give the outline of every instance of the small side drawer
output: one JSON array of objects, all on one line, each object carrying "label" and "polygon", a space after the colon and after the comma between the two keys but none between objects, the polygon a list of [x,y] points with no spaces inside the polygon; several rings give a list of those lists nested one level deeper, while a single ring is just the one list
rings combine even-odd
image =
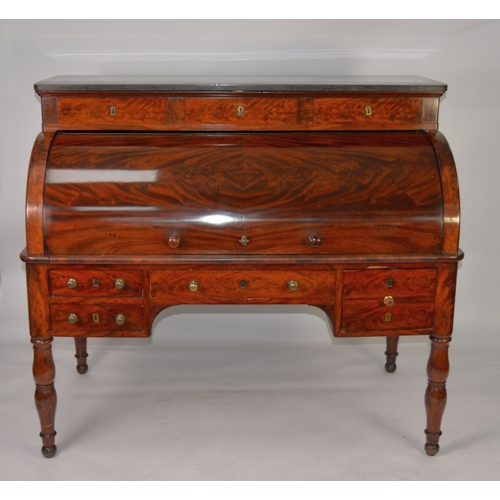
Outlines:
[{"label": "small side drawer", "polygon": [[315,98],[315,106],[314,121],[316,125],[325,125],[346,124],[369,128],[373,128],[373,125],[382,125],[382,128],[389,128],[393,126],[400,128],[406,125],[431,124],[437,122],[438,102],[436,98],[410,97],[367,97],[350,98],[346,97],[324,98]]},{"label": "small side drawer", "polygon": [[151,287],[151,295],[153,299],[168,299],[185,303],[195,303],[208,299],[226,299],[238,302],[255,299],[263,299],[277,303],[300,302],[307,300],[311,303],[332,303],[334,297],[335,283],[334,273],[323,272],[287,271],[229,271],[225,272],[211,271],[189,271],[167,272],[154,272],[150,273]]},{"label": "small side drawer", "polygon": [[61,331],[78,331],[82,330],[93,331],[143,331],[144,316],[143,306],[139,305],[123,304],[80,304],[76,303],[66,304],[51,303],[50,306],[51,329]]},{"label": "small side drawer", "polygon": [[289,98],[216,98],[211,99],[195,98],[185,99],[185,123],[189,125],[240,125],[244,126],[251,125],[293,125],[297,123],[297,99]]},{"label": "small side drawer", "polygon": [[391,307],[387,307],[381,299],[366,299],[364,300],[352,300],[343,304],[342,313],[342,330],[347,331],[381,330],[404,329],[419,329],[432,328],[434,323],[434,302],[421,302],[414,299],[410,302],[398,301]]},{"label": "small side drawer", "polygon": [[60,125],[75,125],[76,129],[82,128],[83,123],[86,129],[96,126],[106,126],[119,129],[130,126],[164,125],[168,123],[168,98],[141,98],[109,97],[97,98],[73,97],[69,98],[59,97],[57,103],[57,120]]},{"label": "small side drawer", "polygon": [[51,296],[72,297],[141,297],[143,288],[142,279],[142,273],[126,271],[90,270],[53,269],[49,271],[49,292]]},{"label": "small side drawer", "polygon": [[392,270],[374,270],[344,271],[343,276],[343,299],[371,297],[378,297],[387,295],[412,297],[421,296],[434,296],[436,287],[436,278],[437,274],[436,269],[396,269]]}]

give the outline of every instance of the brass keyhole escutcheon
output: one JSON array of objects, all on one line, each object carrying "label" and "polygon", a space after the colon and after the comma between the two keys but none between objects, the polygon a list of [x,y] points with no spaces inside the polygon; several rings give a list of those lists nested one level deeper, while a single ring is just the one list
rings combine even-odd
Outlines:
[{"label": "brass keyhole escutcheon", "polygon": [[247,288],[247,284],[246,280],[241,280],[240,283],[240,289],[245,290]]},{"label": "brass keyhole escutcheon", "polygon": [[70,313],[68,316],[67,321],[68,319],[68,323],[73,324],[77,323],[78,321],[78,315],[75,313]]},{"label": "brass keyhole escutcheon", "polygon": [[297,281],[295,280],[290,280],[288,283],[288,288],[292,291],[294,291],[298,290],[299,285]]},{"label": "brass keyhole escutcheon", "polygon": [[389,306],[393,306],[394,304],[394,300],[392,296],[386,296],[383,301],[385,305]]},{"label": "brass keyhole escutcheon", "polygon": [[126,316],[123,314],[120,313],[115,316],[115,320],[116,324],[120,326],[124,324],[126,321]]},{"label": "brass keyhole escutcheon", "polygon": [[110,115],[112,116],[116,116],[117,114],[117,108],[114,106],[110,106]]},{"label": "brass keyhole escutcheon", "polygon": [[121,278],[116,278],[114,282],[114,285],[116,289],[120,290],[124,288],[126,283],[125,284],[125,280]]},{"label": "brass keyhole escutcheon", "polygon": [[191,292],[196,292],[198,289],[199,284],[198,283],[196,280],[193,280],[189,282],[188,287]]},{"label": "brass keyhole escutcheon", "polygon": [[238,240],[241,245],[246,247],[249,242],[250,241],[246,235],[242,235],[240,239]]},{"label": "brass keyhole escutcheon", "polygon": [[391,322],[392,320],[392,314],[388,312],[388,313],[385,314],[385,321],[387,322]]},{"label": "brass keyhole escutcheon", "polygon": [[388,278],[386,282],[387,288],[392,288],[394,286],[394,282],[393,278]]},{"label": "brass keyhole escutcheon", "polygon": [[95,323],[99,323],[99,314],[97,313],[93,313],[92,316],[93,322]]},{"label": "brass keyhole escutcheon", "polygon": [[371,116],[372,114],[372,110],[371,106],[366,106],[365,109],[365,115],[367,116]]},{"label": "brass keyhole escutcheon", "polygon": [[71,289],[76,288],[78,284],[78,283],[77,279],[73,278],[69,278],[67,281],[67,287]]},{"label": "brass keyhole escutcheon", "polygon": [[92,278],[92,287],[93,287],[97,288],[99,285],[99,279],[97,278]]},{"label": "brass keyhole escutcheon", "polygon": [[239,116],[243,116],[244,114],[244,107],[242,106],[238,106],[237,111],[237,115]]}]

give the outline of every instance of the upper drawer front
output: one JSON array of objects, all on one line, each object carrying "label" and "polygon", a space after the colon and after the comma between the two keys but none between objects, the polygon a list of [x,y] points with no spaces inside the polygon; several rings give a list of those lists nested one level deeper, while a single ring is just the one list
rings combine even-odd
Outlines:
[{"label": "upper drawer front", "polygon": [[152,299],[169,299],[176,302],[193,303],[212,299],[239,302],[262,299],[279,303],[286,303],[303,302],[305,298],[313,303],[327,304],[332,303],[334,296],[334,273],[325,273],[302,271],[194,271],[150,272]]},{"label": "upper drawer front", "polygon": [[217,98],[213,99],[194,98],[185,100],[185,123],[189,125],[234,125],[241,126],[272,125],[293,125],[297,123],[297,99],[289,98]]},{"label": "upper drawer front", "polygon": [[370,129],[379,126],[383,129],[393,128],[398,129],[414,125],[435,123],[437,119],[438,104],[436,99],[419,97],[352,97],[315,98],[314,123],[318,125],[330,126],[337,125],[354,125],[358,128]]},{"label": "upper drawer front", "polygon": [[54,269],[49,271],[49,291],[51,296],[72,297],[138,297],[142,296],[142,273],[138,272],[121,271],[77,270]]},{"label": "upper drawer front", "polygon": [[340,96],[318,97],[304,96],[292,97],[274,96],[206,97],[165,96],[149,97],[121,97],[117,96],[89,97],[80,96],[62,97],[43,97],[43,119],[45,130],[59,129],[74,130],[109,129],[120,130],[240,130],[251,129],[274,130],[400,130],[435,129],[437,125],[439,97],[392,96],[368,95],[351,97]]},{"label": "upper drawer front", "polygon": [[98,98],[72,97],[57,99],[57,121],[65,128],[82,129],[90,129],[101,126],[112,129],[139,128],[149,125],[166,125],[168,121],[168,98],[142,98],[108,97]]},{"label": "upper drawer front", "polygon": [[388,295],[396,297],[408,297],[431,296],[435,295],[436,281],[436,269],[396,269],[392,270],[375,270],[345,271],[343,274],[343,299],[387,296]]}]

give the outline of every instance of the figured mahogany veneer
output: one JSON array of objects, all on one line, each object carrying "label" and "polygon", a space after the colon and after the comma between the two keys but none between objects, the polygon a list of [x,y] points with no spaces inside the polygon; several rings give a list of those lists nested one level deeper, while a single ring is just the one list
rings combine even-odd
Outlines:
[{"label": "figured mahogany veneer", "polygon": [[447,86],[414,76],[391,79],[346,77],[312,80],[246,82],[238,79],[226,82],[132,77],[56,77],[34,85],[42,100],[43,125],[32,152],[27,185],[27,247],[22,256],[27,268],[30,329],[34,351],[35,399],[42,427],[43,455],[51,458],[56,452],[54,422],[56,399],[51,343],[54,336],[75,337],[78,373],[87,372],[86,337],[147,337],[158,312],[178,304],[310,304],[321,308],[329,318],[335,336],[387,336],[386,371],[395,372],[398,336],[428,334],[432,340],[428,367],[426,453],[436,454],[446,396],[447,350],[452,331],[457,264],[463,255],[459,248],[459,200],[457,176],[451,151],[437,124],[439,101]]}]

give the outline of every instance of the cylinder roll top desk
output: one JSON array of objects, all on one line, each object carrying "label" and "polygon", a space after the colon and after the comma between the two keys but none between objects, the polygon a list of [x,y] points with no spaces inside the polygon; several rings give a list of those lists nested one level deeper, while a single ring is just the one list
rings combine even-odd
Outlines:
[{"label": "cylinder roll top desk", "polygon": [[386,336],[386,371],[395,372],[398,340],[401,335],[429,335],[428,385],[425,394],[427,418],[425,451],[436,455],[445,402],[449,344],[453,325],[457,264],[463,255],[459,248],[459,192],[454,160],[446,140],[438,130],[438,111],[445,84],[418,77],[333,77],[276,79],[133,77],[58,77],[34,84],[42,105],[43,126],[32,151],[27,188],[27,245],[20,258],[26,263],[31,341],[34,347],[35,401],[41,424],[42,452],[46,458],[56,454],[54,418],[56,405],[55,368],[50,348],[54,337],[75,337],[77,372],[87,372],[87,337],[148,337],[155,316],[166,307],[184,304],[306,304],[320,307],[330,320],[335,337]]}]

